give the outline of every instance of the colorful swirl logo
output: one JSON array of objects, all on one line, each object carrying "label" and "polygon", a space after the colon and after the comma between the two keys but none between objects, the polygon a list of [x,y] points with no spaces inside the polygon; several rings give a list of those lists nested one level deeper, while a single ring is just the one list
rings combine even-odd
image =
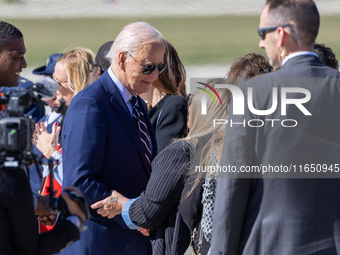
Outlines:
[{"label": "colorful swirl logo", "polygon": [[[222,106],[222,102],[220,97],[216,90],[211,86],[207,84],[200,82],[196,82],[198,83],[205,86],[211,90],[217,97],[219,101],[221,106]],[[197,87],[197,88],[206,92],[213,100],[215,104],[216,106],[217,104],[217,103],[212,93],[206,89],[199,87]]]}]

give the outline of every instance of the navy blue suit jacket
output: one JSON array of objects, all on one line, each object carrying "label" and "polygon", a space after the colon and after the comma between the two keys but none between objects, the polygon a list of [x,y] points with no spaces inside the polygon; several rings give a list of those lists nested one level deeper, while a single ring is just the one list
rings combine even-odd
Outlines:
[{"label": "navy blue suit jacket", "polygon": [[[145,189],[150,176],[151,169],[144,155],[142,143],[132,117],[118,89],[106,71],[98,80],[77,94],[72,101],[66,115],[63,130],[63,151],[64,173],[63,188],[72,185],[80,188],[90,205],[109,196],[112,190],[116,190],[129,198],[138,197]],[[135,230],[129,230],[122,220],[121,215],[110,220],[97,214],[96,210],[91,210],[91,218],[87,223],[88,229],[81,234],[81,239],[66,249],[62,254],[117,254],[121,255],[128,254],[147,254],[149,243],[149,239]],[[152,157],[154,158],[157,152],[156,139],[148,117],[146,120],[152,143]],[[138,97],[141,107],[147,117],[146,104]]]}]

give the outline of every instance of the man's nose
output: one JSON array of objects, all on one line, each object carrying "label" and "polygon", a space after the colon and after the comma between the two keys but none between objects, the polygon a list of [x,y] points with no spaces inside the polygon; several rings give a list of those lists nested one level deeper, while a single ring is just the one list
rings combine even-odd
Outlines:
[{"label": "man's nose", "polygon": [[27,63],[24,57],[23,56],[21,63],[20,62],[20,67],[25,68],[27,67]]},{"label": "man's nose", "polygon": [[259,45],[258,44],[259,48],[264,49],[265,48],[264,45],[264,41],[262,40],[260,40]]},{"label": "man's nose", "polygon": [[155,81],[158,77],[158,69],[157,67],[154,71],[149,74]]}]

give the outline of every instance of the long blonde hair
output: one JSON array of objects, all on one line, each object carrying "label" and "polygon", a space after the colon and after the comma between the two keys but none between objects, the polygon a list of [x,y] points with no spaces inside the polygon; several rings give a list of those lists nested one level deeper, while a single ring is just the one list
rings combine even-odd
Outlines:
[{"label": "long blonde hair", "polygon": [[[213,99],[207,98],[206,115],[202,115],[202,101],[204,96],[207,96],[207,93],[201,90],[197,91],[194,95],[190,107],[190,121],[191,125],[189,133],[187,137],[181,140],[189,142],[191,151],[191,157],[190,174],[194,174],[196,178],[191,189],[187,195],[188,197],[198,184],[200,179],[204,177],[202,171],[196,172],[194,164],[198,163],[201,166],[207,165],[210,157],[211,151],[216,148],[218,152],[218,157],[220,160],[222,153],[222,147],[225,133],[226,125],[215,125],[214,122],[215,119],[223,120],[227,119],[231,97],[231,92],[227,89],[215,89],[222,101],[222,105],[219,104],[215,105]],[[212,87],[216,84],[228,84],[227,80],[223,78],[217,78],[206,81],[206,83]],[[198,142],[200,138],[204,140],[203,136],[209,139],[202,148],[198,148]]]},{"label": "long blonde hair", "polygon": [[82,48],[77,48],[70,51],[57,61],[64,65],[68,78],[68,83],[71,90],[76,95],[80,91],[89,85],[89,78],[91,72],[87,63],[88,62],[94,62],[95,55],[90,49]]},{"label": "long blonde hair", "polygon": [[[213,99],[208,98],[207,102],[207,106],[206,115],[202,115],[202,105],[203,97],[207,96],[207,93],[201,90],[197,91],[193,96],[192,101],[190,107],[190,119],[191,124],[189,134],[184,140],[188,140],[194,147],[196,145],[199,138],[212,133],[217,132],[222,129],[225,130],[225,126],[219,125],[214,127],[213,123],[214,119],[226,119],[228,115],[229,105],[231,97],[231,92],[227,89],[216,89],[222,101],[222,105],[215,105]],[[212,87],[216,84],[227,84],[227,80],[223,78],[217,78],[206,81],[206,83]]]},{"label": "long blonde hair", "polygon": [[[227,119],[230,101],[231,99],[231,92],[226,89],[216,89],[222,100],[226,99],[223,109],[218,107],[213,104],[212,100],[208,100],[207,107],[207,116],[204,120],[200,114],[201,108],[201,96],[206,92],[199,91],[194,95],[194,99],[190,111],[190,120],[192,117],[194,121],[189,133],[188,138],[191,144],[192,148],[196,149],[197,142],[199,138],[205,135],[212,134],[212,137],[206,143],[199,153],[200,155],[195,154],[194,157],[201,156],[199,161],[201,166],[207,166],[210,158],[211,152],[217,148],[218,160],[218,165],[221,159],[226,125],[221,125],[218,127],[213,128],[209,121],[213,121],[215,119]],[[259,54],[251,53],[241,58],[235,59],[226,78],[222,79],[214,79],[207,81],[208,85],[214,86],[214,84],[230,84],[235,85],[248,79],[257,76],[273,71],[273,69],[265,58]],[[191,189],[187,194],[188,197],[198,184],[200,179],[204,177],[202,172],[196,173],[191,167],[190,172],[192,174],[198,174]],[[213,172],[209,174],[215,175]],[[198,100],[195,100],[196,95]]]}]

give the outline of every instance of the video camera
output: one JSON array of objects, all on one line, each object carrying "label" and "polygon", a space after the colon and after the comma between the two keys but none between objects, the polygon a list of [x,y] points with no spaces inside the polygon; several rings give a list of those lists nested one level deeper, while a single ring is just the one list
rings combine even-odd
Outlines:
[{"label": "video camera", "polygon": [[31,164],[33,159],[32,154],[33,149],[31,140],[34,130],[34,121],[23,115],[24,113],[24,109],[32,103],[40,105],[46,105],[41,99],[46,96],[53,97],[50,91],[45,88],[43,84],[34,84],[27,89],[22,88],[18,88],[14,90],[8,90],[0,94],[0,103],[2,111],[6,110],[9,116],[1,119],[0,122],[0,158],[6,168],[7,164],[10,167],[19,166],[19,163]]},{"label": "video camera", "polygon": [[[33,153],[32,136],[35,129],[33,120],[26,116],[24,116],[24,109],[32,103],[39,105],[47,105],[42,99],[53,98],[57,88],[55,85],[55,89],[47,89],[44,84],[38,83],[32,85],[27,89],[23,88],[19,88],[12,90],[8,90],[0,94],[0,103],[1,111],[6,110],[9,116],[5,117],[0,120],[0,169],[5,168],[21,168],[25,165],[35,164],[38,174],[42,178],[35,155]],[[50,207],[53,212],[60,211],[66,216],[69,215],[68,209],[65,202],[61,197],[57,198],[53,198],[53,165],[55,162],[50,158],[47,163],[50,169]],[[85,213],[87,218],[89,218],[89,207],[85,199],[74,192],[66,191],[69,195],[71,199],[75,201]],[[61,105],[55,109],[61,111],[64,106],[65,102],[61,100]],[[46,77],[46,79],[51,79],[53,78]]]},{"label": "video camera", "polygon": [[[1,111],[6,110],[9,116],[0,120],[0,160],[8,158],[10,159],[4,162],[8,164],[14,164],[9,162],[13,156],[15,161],[21,162],[25,164],[32,164],[31,156],[33,147],[32,148],[31,138],[34,131],[34,121],[24,115],[24,110],[33,103],[40,105],[48,105],[42,100],[53,98],[56,93],[58,85],[51,77],[43,77],[37,83],[32,85],[26,89],[24,88],[19,88],[8,90],[0,94],[0,99]],[[62,99],[59,106],[54,109],[55,111],[60,112],[62,111],[65,105],[65,101]]]}]

